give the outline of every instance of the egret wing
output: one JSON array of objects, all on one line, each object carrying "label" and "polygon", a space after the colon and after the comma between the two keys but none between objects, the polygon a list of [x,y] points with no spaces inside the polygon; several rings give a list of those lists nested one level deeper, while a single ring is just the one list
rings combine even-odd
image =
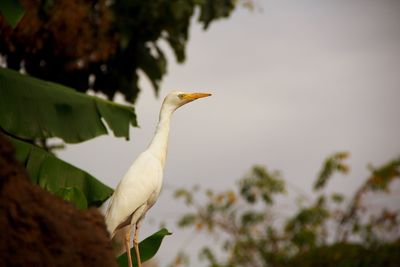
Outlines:
[{"label": "egret wing", "polygon": [[[143,152],[137,159],[130,168],[118,185],[113,195],[106,213],[106,222],[108,230],[112,234],[119,225],[123,223],[132,216],[132,215],[137,209],[143,205],[146,205],[149,199],[157,189],[157,184],[162,178],[162,170],[161,163],[150,153]],[[138,217],[142,217],[145,214],[142,214]]]}]

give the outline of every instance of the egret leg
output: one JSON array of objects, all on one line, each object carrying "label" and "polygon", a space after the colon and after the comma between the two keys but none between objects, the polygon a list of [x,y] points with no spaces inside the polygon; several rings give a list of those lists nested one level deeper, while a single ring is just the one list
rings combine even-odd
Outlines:
[{"label": "egret leg", "polygon": [[140,267],[141,267],[141,261],[139,249],[139,244],[138,235],[140,223],[136,223],[135,226],[135,230],[134,237],[133,241],[135,249],[137,262],[138,263],[137,266]]},{"label": "egret leg", "polygon": [[130,226],[125,235],[125,247],[127,252],[128,264],[129,267],[133,267],[132,262],[130,247],[130,240],[131,228]]}]

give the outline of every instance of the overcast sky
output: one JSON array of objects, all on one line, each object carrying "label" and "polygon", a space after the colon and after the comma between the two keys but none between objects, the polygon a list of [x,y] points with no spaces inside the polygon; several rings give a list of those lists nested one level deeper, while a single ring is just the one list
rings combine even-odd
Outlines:
[{"label": "overcast sky", "polygon": [[[177,65],[170,53],[169,72],[162,84],[161,97],[173,90],[211,92],[213,97],[196,101],[177,110],[172,121],[168,159],[164,177],[165,186],[159,201],[146,217],[142,238],[158,230],[160,221],[164,221],[175,234],[166,239],[158,256],[163,263],[175,255],[177,248],[184,246],[193,235],[176,229],[175,222],[180,212],[171,196],[174,188],[197,184],[219,190],[233,189],[236,181],[255,164],[262,164],[271,169],[280,170],[289,183],[308,192],[325,157],[337,151],[349,151],[351,171],[348,176],[336,176],[329,184],[330,189],[348,194],[354,191],[367,175],[367,164],[372,163],[377,166],[400,155],[400,1],[369,0],[291,1],[258,1],[254,12],[239,8],[230,19],[216,22],[205,32],[195,22],[192,26],[185,65]],[[83,144],[68,146],[67,150],[60,152],[62,158],[86,170],[114,188],[137,155],[146,148],[153,135],[162,98],[155,98],[149,82],[142,78],[142,90],[136,108],[141,129],[132,129],[130,142],[112,137],[101,137]],[[189,247],[199,247],[193,240]],[[393,191],[400,193],[399,185]]]}]

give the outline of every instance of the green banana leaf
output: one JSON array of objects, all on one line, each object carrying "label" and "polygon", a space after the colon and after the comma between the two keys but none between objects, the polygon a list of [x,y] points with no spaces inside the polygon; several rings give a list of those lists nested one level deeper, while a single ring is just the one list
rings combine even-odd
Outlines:
[{"label": "green banana leaf", "polygon": [[88,208],[88,205],[87,200],[83,193],[78,189],[74,187],[63,187],[65,188],[61,188],[55,192],[55,195],[58,196],[63,199],[74,204],[76,208],[83,210]]},{"label": "green banana leaf", "polygon": [[15,156],[25,167],[33,183],[38,185],[46,190],[62,197],[68,201],[72,202],[79,208],[84,208],[88,206],[100,206],[113,192],[114,190],[102,183],[88,173],[65,162],[59,159],[53,155],[38,147],[29,143],[8,136],[15,149]]},{"label": "green banana leaf", "polygon": [[29,139],[54,137],[58,137],[69,143],[78,143],[107,133],[106,122],[109,128],[113,131],[115,136],[129,138],[129,123],[133,126],[137,126],[136,117],[133,107],[122,105],[96,97],[77,92],[71,88],[58,84],[41,80],[25,75],[13,70],[0,68],[0,127],[7,132],[23,139]]},{"label": "green banana leaf", "polygon": [[[144,262],[152,258],[157,252],[161,245],[161,243],[164,237],[172,234],[167,229],[163,228],[162,229],[143,240],[139,245],[139,249],[140,253],[141,261]],[[124,267],[128,266],[127,257],[127,253],[125,253],[118,258],[118,262],[119,266]],[[132,248],[131,249],[131,253],[133,266],[137,266],[137,264],[134,247]]]},{"label": "green banana leaf", "polygon": [[24,10],[20,4],[19,1],[15,0],[1,0],[0,3],[0,12],[4,17],[9,24],[14,28],[18,23],[20,21],[24,14]]}]

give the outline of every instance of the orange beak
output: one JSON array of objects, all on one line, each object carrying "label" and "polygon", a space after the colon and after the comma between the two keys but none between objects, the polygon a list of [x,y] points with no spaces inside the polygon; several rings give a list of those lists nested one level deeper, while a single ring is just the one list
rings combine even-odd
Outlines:
[{"label": "orange beak", "polygon": [[211,96],[211,94],[207,93],[185,93],[187,94],[183,94],[181,98],[185,100],[191,101],[201,98]]}]

